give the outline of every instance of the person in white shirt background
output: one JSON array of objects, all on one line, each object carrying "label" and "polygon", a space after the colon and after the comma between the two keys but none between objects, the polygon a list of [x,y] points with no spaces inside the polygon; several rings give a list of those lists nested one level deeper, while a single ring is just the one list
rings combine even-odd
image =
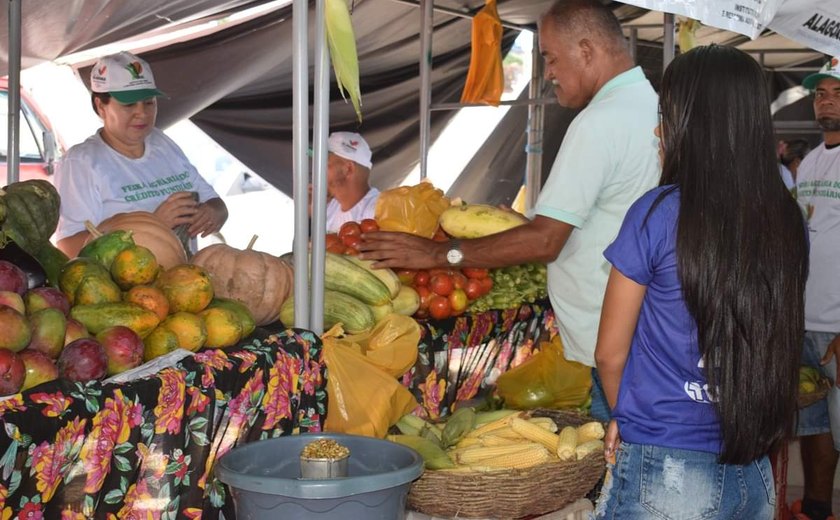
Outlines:
[{"label": "person in white shirt background", "polygon": [[376,203],[380,193],[376,188],[370,186],[369,179],[372,166],[372,153],[368,144],[360,134],[349,132],[333,132],[328,140],[327,185],[329,201],[327,206],[326,231],[330,233],[337,233],[343,224],[349,221],[361,222],[361,220],[374,217]]}]

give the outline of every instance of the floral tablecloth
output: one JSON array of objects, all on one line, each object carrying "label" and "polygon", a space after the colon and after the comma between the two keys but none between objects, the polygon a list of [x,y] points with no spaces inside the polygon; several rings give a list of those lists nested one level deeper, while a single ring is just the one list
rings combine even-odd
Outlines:
[{"label": "floral tablecloth", "polygon": [[535,344],[542,336],[549,337],[555,335],[553,311],[547,299],[506,310],[493,310],[440,320],[420,321],[422,330],[417,363],[401,379],[402,384],[411,390],[422,408],[418,413],[434,420],[448,415],[452,403],[483,397],[494,388],[495,381],[503,372],[520,364],[531,356]]},{"label": "floral tablecloth", "polygon": [[319,363],[321,342],[311,331],[287,330],[274,335],[265,335],[225,350],[205,350],[152,377],[122,384],[89,383],[85,385],[59,381],[44,384],[0,403],[0,518],[120,519],[127,518],[160,519],[217,519],[221,510],[233,519],[232,501],[226,499],[226,488],[213,476],[213,463],[237,444],[304,431],[321,431],[326,408],[324,367]]}]

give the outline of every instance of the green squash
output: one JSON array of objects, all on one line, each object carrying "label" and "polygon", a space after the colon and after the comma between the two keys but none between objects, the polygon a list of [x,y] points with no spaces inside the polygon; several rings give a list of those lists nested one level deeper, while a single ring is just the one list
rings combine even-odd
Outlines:
[{"label": "green squash", "polygon": [[5,209],[5,215],[0,232],[0,242],[11,239],[27,252],[34,255],[47,243],[57,227],[59,215],[60,197],[54,186],[46,180],[35,179],[13,183],[0,190],[0,198]]}]

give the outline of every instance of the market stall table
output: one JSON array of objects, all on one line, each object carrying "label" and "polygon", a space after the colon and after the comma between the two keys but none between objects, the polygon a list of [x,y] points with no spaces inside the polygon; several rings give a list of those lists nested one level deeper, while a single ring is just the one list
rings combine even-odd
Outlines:
[{"label": "market stall table", "polygon": [[253,338],[227,350],[204,350],[147,378],[120,384],[93,382],[83,385],[60,380],[47,383],[0,402],[0,509],[2,517],[79,519],[88,518],[218,518],[222,509],[227,518],[233,518],[232,503],[226,499],[226,489],[212,474],[214,461],[240,443],[309,431],[320,431],[326,411],[325,373],[320,361],[320,339],[309,331],[289,330]]}]

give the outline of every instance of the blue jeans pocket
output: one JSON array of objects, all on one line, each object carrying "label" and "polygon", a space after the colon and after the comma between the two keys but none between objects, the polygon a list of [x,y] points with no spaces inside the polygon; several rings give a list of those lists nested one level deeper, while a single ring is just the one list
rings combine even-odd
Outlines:
[{"label": "blue jeans pocket", "polygon": [[755,461],[754,463],[764,485],[767,496],[768,503],[775,507],[776,503],[775,483],[770,462],[768,457],[764,457]]},{"label": "blue jeans pocket", "polygon": [[702,520],[715,518],[719,515],[725,472],[724,466],[709,463],[713,454],[698,452],[681,451],[679,456],[670,454],[655,453],[656,447],[644,445],[642,456],[640,499],[642,506],[655,517],[670,520]]}]

